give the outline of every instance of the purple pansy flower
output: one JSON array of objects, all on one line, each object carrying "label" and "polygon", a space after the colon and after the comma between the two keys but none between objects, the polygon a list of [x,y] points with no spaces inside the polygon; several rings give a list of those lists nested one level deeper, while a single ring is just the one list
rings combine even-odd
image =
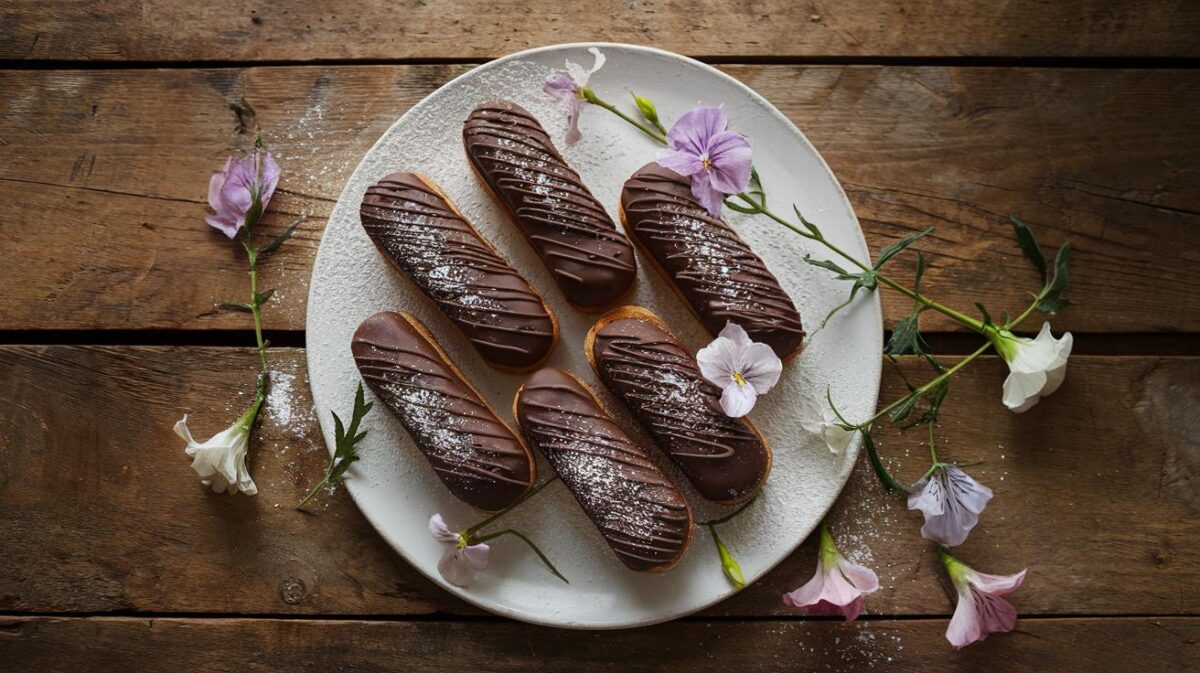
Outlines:
[{"label": "purple pansy flower", "polygon": [[214,212],[206,217],[206,222],[232,240],[246,224],[246,215],[258,204],[257,212],[261,213],[266,207],[276,187],[280,174],[280,168],[269,153],[256,149],[252,155],[240,158],[230,157],[225,163],[222,169],[213,174],[210,180],[208,203]]},{"label": "purple pansy flower", "polygon": [[790,607],[798,608],[803,615],[842,615],[846,621],[853,621],[861,612],[865,603],[865,596],[879,589],[878,577],[872,570],[845,559],[838,550],[826,526],[822,525],[820,529],[820,545],[816,575],[803,586],[783,596],[784,603]]},{"label": "purple pansy flower", "polygon": [[699,107],[679,117],[666,136],[670,147],[661,154],[657,163],[686,177],[691,176],[692,192],[698,202],[715,217],[719,217],[724,196],[746,191],[751,177],[752,155],[749,139],[739,133],[727,130],[728,118],[721,107]]},{"label": "purple pansy flower", "polygon": [[592,47],[587,50],[593,54],[594,62],[591,70],[586,70],[580,65],[568,60],[564,64],[568,74],[556,73],[546,79],[543,91],[560,100],[568,110],[568,131],[565,137],[566,144],[574,144],[582,137],[578,127],[578,121],[585,100],[583,92],[589,81],[590,77],[604,65],[606,58],[599,49]]},{"label": "purple pansy flower", "polygon": [[446,581],[455,586],[466,587],[472,582],[477,571],[485,569],[488,565],[490,549],[487,544],[468,545],[463,536],[450,530],[439,513],[435,513],[430,519],[428,524],[431,535],[438,541],[448,545],[437,565],[438,571]]},{"label": "purple pansy flower", "polygon": [[934,474],[915,484],[908,498],[908,509],[919,510],[924,514],[925,522],[921,530],[922,536],[945,546],[957,546],[965,541],[971,529],[977,524],[979,515],[993,496],[992,490],[980,484],[955,465],[943,464],[936,468]]},{"label": "purple pansy flower", "polygon": [[977,572],[939,548],[939,554],[958,593],[958,602],[945,635],[948,641],[957,649],[985,639],[992,633],[1010,632],[1014,627],[1017,619],[1016,609],[1001,597],[1017,590],[1022,584],[1026,574],[1025,569],[1014,575],[993,575]]}]

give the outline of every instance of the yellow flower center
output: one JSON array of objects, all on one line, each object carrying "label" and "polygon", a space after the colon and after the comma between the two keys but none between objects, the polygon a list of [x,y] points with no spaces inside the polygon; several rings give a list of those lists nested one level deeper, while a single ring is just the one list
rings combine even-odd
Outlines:
[{"label": "yellow flower center", "polygon": [[731,375],[733,379],[740,387],[746,385],[747,382],[741,373],[737,371],[733,371]]}]

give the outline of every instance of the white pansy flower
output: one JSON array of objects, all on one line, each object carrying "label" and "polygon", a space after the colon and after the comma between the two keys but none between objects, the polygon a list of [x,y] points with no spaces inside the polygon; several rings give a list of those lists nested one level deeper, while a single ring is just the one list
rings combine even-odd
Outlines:
[{"label": "white pansy flower", "polygon": [[833,409],[826,407],[822,413],[822,420],[818,423],[803,424],[804,429],[812,434],[820,436],[834,455],[841,455],[845,450],[858,430],[842,428],[842,422],[837,416]]},{"label": "white pansy flower", "polygon": [[1032,339],[1014,336],[1009,330],[995,330],[989,334],[992,343],[1008,364],[1010,372],[1003,385],[1003,403],[1015,413],[1021,413],[1033,407],[1041,398],[1055,392],[1064,380],[1066,367],[1073,343],[1073,336],[1068,332],[1058,339],[1053,338],[1049,323],[1045,322],[1037,336]]},{"label": "white pansy flower", "polygon": [[254,416],[247,414],[238,419],[232,426],[218,433],[205,442],[196,442],[188,427],[186,414],[174,427],[175,433],[187,442],[185,453],[193,458],[192,467],[201,478],[201,483],[217,492],[242,493],[255,496],[257,488],[247,469],[245,460],[247,453],[250,425]]},{"label": "white pansy flower", "polygon": [[427,523],[433,538],[447,546],[437,566],[439,572],[446,581],[455,586],[466,588],[471,584],[477,572],[487,568],[490,552],[489,544],[467,544],[463,535],[451,531],[440,513],[435,513]]},{"label": "white pansy flower", "polygon": [[698,352],[696,357],[702,376],[722,390],[720,404],[726,415],[735,418],[745,416],[753,407],[758,396],[767,393],[779,380],[782,370],[782,362],[769,345],[752,341],[744,329],[733,323],[728,323],[716,339]]}]

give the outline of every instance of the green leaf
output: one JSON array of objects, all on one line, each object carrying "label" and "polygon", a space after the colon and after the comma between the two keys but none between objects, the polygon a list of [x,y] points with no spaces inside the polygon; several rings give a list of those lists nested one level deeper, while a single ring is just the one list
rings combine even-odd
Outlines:
[{"label": "green leaf", "polygon": [[719,536],[714,525],[708,526],[719,554],[722,569],[727,579],[737,589],[742,589],[745,585],[745,578],[739,565]]},{"label": "green leaf", "polygon": [[908,353],[919,354],[929,353],[930,348],[919,331],[919,316],[925,310],[925,306],[919,306],[910,314],[898,322],[893,329],[891,337],[885,349],[884,353],[892,356],[903,355]]},{"label": "green leaf", "polygon": [[851,280],[857,277],[853,274],[831,260],[825,260],[813,258],[809,255],[805,255],[804,261],[814,266],[832,271],[838,274],[838,279],[843,280]]},{"label": "green leaf", "polygon": [[307,220],[307,215],[301,215],[294,220],[289,226],[269,243],[258,251],[258,256],[262,258],[274,252],[285,242],[290,238],[299,226]]},{"label": "green leaf", "polygon": [[975,302],[975,306],[980,312],[983,318],[983,323],[985,326],[989,325],[994,324],[992,318],[990,314],[982,302]]},{"label": "green leaf", "polygon": [[249,312],[253,312],[253,306],[247,303],[237,302],[223,302],[216,305],[218,309],[238,310]]},{"label": "green leaf", "polygon": [[823,239],[823,235],[817,226],[805,219],[797,207],[793,203],[793,209],[801,224],[803,226],[807,229],[814,238],[819,239]]},{"label": "green leaf", "polygon": [[724,205],[732,210],[740,213],[753,215],[762,212],[760,208],[756,207],[744,206],[734,202],[732,198],[724,200]]},{"label": "green leaf", "polygon": [[934,227],[930,227],[918,233],[905,238],[894,244],[888,246],[881,250],[873,268],[877,270],[879,269],[894,256],[908,247],[921,238],[933,231]]},{"label": "green leaf", "polygon": [[1054,275],[1038,303],[1037,308],[1046,313],[1055,314],[1070,303],[1063,295],[1068,287],[1068,270],[1070,250],[1070,244],[1066,243],[1057,251],[1054,268]]},{"label": "green leaf", "polygon": [[890,419],[893,423],[897,423],[908,417],[914,408],[921,395],[915,393],[911,393],[902,400],[901,404],[894,409],[889,415]]},{"label": "green leaf", "polygon": [[902,494],[907,492],[903,485],[891,476],[883,465],[876,448],[869,428],[862,431],[863,441],[873,468],[877,476],[889,491],[893,493]]},{"label": "green leaf", "polygon": [[478,538],[475,543],[488,541],[506,535],[512,535],[522,540],[534,552],[545,567],[559,579],[565,583],[569,584],[569,580],[558,570],[543,551],[529,538],[515,529],[506,529],[501,531]]},{"label": "green leaf", "polygon": [[261,292],[256,292],[253,296],[254,303],[261,306],[272,297],[275,292],[274,287]]},{"label": "green leaf", "polygon": [[373,407],[373,403],[366,403],[362,382],[358,383],[350,424],[347,428],[336,412],[331,411],[335,426],[335,451],[321,481],[313,486],[296,508],[299,509],[316,494],[320,487],[342,478],[345,473],[352,464],[360,459],[356,452],[356,445],[367,435],[366,431],[358,432],[362,420]]},{"label": "green leaf", "polygon": [[1047,281],[1047,262],[1031,230],[1014,214],[1010,214],[1009,218],[1014,230],[1018,244],[1024,255],[1034,266],[1038,271],[1044,287]]},{"label": "green leaf", "polygon": [[761,180],[756,168],[752,166],[749,187],[746,193],[757,197],[756,200],[761,208],[765,209],[767,205],[765,192],[762,186]]}]

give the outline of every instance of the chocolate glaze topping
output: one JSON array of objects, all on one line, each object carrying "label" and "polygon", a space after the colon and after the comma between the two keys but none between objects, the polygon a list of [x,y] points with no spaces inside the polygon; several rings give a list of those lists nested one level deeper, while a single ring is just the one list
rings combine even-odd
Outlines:
[{"label": "chocolate glaze topping", "polygon": [[543,368],[534,373],[520,389],[516,402],[517,420],[528,442],[542,451],[622,562],[633,571],[646,571],[670,565],[682,556],[690,541],[693,522],[689,506],[677,487],[670,480],[601,408],[589,391],[567,372],[554,368]]},{"label": "chocolate glaze topping", "polygon": [[367,190],[360,209],[362,225],[376,246],[454,321],[488,363],[514,369],[530,368],[543,360],[554,346],[554,324],[540,295],[425,181],[413,173],[399,172],[388,175]]},{"label": "chocolate glaze topping", "polygon": [[681,469],[699,493],[706,498],[724,502],[741,500],[755,492],[765,480],[770,464],[769,451],[745,419],[730,418],[721,411],[719,403],[720,392],[702,377],[693,357],[671,334],[649,321],[633,318],[621,318],[608,323],[596,333],[591,356],[601,379],[650,432],[658,444]]},{"label": "chocolate glaze topping", "polygon": [[606,211],[583,184],[578,174],[566,164],[537,120],[523,108],[508,102],[498,101],[484,104],[475,109],[464,123],[463,136],[467,155],[476,171],[503,205],[552,274],[570,303],[583,308],[600,308],[616,302],[629,290],[636,277],[636,260],[631,244],[616,228]]},{"label": "chocolate glaze topping", "polygon": [[444,484],[456,497],[481,510],[496,511],[509,505],[530,488],[536,474],[530,453],[506,425],[500,421],[419,328],[415,318],[406,314],[381,312],[365,320],[354,333],[351,348],[361,375],[377,396],[395,413]]},{"label": "chocolate glaze topping", "polygon": [[717,335],[729,321],[744,328],[753,340],[768,344],[782,359],[800,351],[805,333],[795,305],[763,262],[723,220],[714,217],[693,198],[689,180],[653,162],[639,169],[625,184],[620,199],[627,228],[670,279],[711,334]]}]

